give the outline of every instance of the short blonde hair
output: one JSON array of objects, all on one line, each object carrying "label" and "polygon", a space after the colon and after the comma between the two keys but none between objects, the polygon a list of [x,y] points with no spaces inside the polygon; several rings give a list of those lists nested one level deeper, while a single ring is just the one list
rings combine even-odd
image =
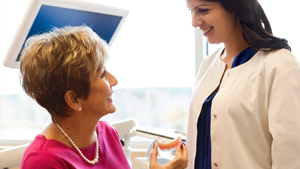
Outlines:
[{"label": "short blonde hair", "polygon": [[51,114],[52,118],[57,116],[62,117],[68,117],[68,107],[64,99],[65,91],[72,90],[80,97],[87,98],[90,88],[90,74],[102,68],[108,57],[108,48],[106,42],[99,37],[92,29],[86,26],[82,26],[74,27],[68,26],[59,29],[55,28],[50,32],[35,36],[28,39],[22,51],[22,54],[20,68],[21,75],[20,76],[22,87],[27,94],[35,100]]}]

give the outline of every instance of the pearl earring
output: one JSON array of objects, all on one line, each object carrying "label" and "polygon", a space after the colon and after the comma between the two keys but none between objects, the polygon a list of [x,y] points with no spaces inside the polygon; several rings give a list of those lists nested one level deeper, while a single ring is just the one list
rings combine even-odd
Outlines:
[{"label": "pearl earring", "polygon": [[80,111],[83,109],[80,107],[77,109]]}]

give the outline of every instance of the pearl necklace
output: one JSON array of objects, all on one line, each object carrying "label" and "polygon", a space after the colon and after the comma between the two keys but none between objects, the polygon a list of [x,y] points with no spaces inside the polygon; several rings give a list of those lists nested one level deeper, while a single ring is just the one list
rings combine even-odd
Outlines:
[{"label": "pearl necklace", "polygon": [[87,159],[83,154],[79,148],[77,146],[71,139],[64,131],[60,126],[58,123],[55,123],[57,126],[66,137],[70,142],[75,149],[77,150],[80,155],[88,164],[93,165],[97,163],[99,158],[99,153],[98,155],[99,149],[98,141],[96,133],[95,133],[94,137],[95,135],[96,145],[96,151],[95,158],[92,160]]}]

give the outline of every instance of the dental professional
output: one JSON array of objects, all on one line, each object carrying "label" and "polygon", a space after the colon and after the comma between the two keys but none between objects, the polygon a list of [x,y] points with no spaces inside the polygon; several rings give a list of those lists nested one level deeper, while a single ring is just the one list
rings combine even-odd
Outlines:
[{"label": "dental professional", "polygon": [[299,157],[300,149],[300,64],[292,53],[290,47],[285,39],[274,36],[270,24],[262,7],[257,0],[186,0],[187,5],[191,12],[193,26],[201,30],[210,44],[224,44],[224,48],[219,49],[203,60],[199,69],[192,94],[188,124],[187,142],[188,154],[188,169],[300,169],[300,163]]}]

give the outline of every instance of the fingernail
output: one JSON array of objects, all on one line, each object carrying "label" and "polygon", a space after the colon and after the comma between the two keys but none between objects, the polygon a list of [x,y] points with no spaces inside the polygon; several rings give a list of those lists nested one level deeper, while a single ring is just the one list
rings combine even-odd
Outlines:
[{"label": "fingernail", "polygon": [[185,143],[182,142],[180,146],[181,149],[183,149],[183,144],[185,147]]}]

